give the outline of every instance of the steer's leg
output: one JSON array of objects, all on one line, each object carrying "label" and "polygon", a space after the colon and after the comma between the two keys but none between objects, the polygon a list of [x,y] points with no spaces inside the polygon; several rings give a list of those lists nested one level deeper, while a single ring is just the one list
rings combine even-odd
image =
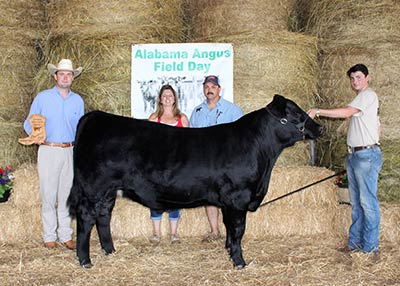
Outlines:
[{"label": "steer's leg", "polygon": [[105,254],[108,255],[116,251],[114,247],[110,229],[111,214],[108,215],[103,215],[97,218],[96,225],[100,241],[101,246]]},{"label": "steer's leg", "polygon": [[106,256],[107,255],[111,254],[116,251],[115,250],[111,234],[110,227],[111,217],[111,213],[110,213],[106,215],[101,215],[97,218],[96,225],[96,226],[98,233],[101,246]]},{"label": "steer's leg", "polygon": [[228,209],[224,216],[227,216],[226,220],[229,221],[226,225],[228,225],[229,231],[231,233],[230,237],[230,255],[236,269],[240,269],[244,268],[246,264],[242,256],[242,251],[241,244],[242,238],[244,234],[246,225],[246,216],[247,212],[238,210]]},{"label": "steer's leg", "polygon": [[91,268],[92,266],[90,258],[90,237],[91,231],[95,223],[95,219],[94,216],[90,216],[87,211],[83,214],[79,214],[76,219],[77,219],[77,254],[79,261],[80,265],[85,268]]},{"label": "steer's leg", "polygon": [[115,250],[111,234],[110,226],[111,220],[111,214],[113,209],[115,205],[116,196],[116,192],[111,191],[107,193],[105,200],[100,202],[96,204],[96,209],[97,215],[96,226],[101,246],[105,254],[108,255],[116,251]]},{"label": "steer's leg", "polygon": [[232,231],[229,229],[231,228],[229,216],[227,211],[224,207],[223,209],[222,207],[221,212],[222,210],[223,220],[226,230],[226,239],[225,248],[227,249],[228,253],[231,253],[231,251],[232,237],[231,239]]}]

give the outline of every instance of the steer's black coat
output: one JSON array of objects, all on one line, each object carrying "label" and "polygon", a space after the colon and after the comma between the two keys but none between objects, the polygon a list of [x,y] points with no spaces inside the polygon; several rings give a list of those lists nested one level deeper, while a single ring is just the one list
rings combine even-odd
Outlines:
[{"label": "steer's black coat", "polygon": [[246,265],[242,255],[241,242],[245,229],[246,215],[247,211],[254,211],[258,208],[267,192],[272,168],[282,150],[300,140],[317,138],[320,134],[320,125],[315,122],[293,102],[276,94],[274,100],[266,107],[243,116],[235,122],[206,128],[177,128],[157,123],[118,116],[97,111],[86,114],[79,122],[74,149],[74,182],[68,202],[71,214],[77,217],[77,253],[81,266],[90,267],[89,244],[91,228],[96,225],[101,245],[106,255],[115,252],[110,230],[111,215],[115,202],[117,190],[122,190],[124,195],[150,208],[157,209],[191,208],[206,205],[214,205],[221,208],[227,235],[226,245],[235,266],[240,269]]}]

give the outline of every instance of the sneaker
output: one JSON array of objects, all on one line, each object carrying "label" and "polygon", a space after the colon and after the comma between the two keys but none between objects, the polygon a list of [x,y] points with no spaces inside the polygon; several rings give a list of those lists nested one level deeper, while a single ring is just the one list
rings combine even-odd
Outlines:
[{"label": "sneaker", "polygon": [[161,237],[157,235],[154,235],[150,237],[149,240],[151,243],[155,244],[159,244],[161,240]]},{"label": "sneaker", "polygon": [[347,246],[340,246],[342,247],[338,247],[337,249],[339,252],[346,253],[355,253],[361,251],[361,249],[359,248],[350,248]]},{"label": "sneaker", "polygon": [[379,248],[378,246],[373,248],[369,251],[363,251],[365,250],[361,251],[366,254],[372,254],[379,255]]},{"label": "sneaker", "polygon": [[180,239],[178,235],[171,235],[171,244],[178,243],[180,243]]},{"label": "sneaker", "polygon": [[210,242],[217,241],[223,238],[221,236],[220,234],[215,234],[211,232],[209,232],[203,237],[202,242]]}]

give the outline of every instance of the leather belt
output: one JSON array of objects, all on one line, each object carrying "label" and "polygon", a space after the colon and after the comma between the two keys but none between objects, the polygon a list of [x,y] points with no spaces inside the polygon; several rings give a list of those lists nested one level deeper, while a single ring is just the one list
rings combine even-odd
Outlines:
[{"label": "leather belt", "polygon": [[60,143],[46,142],[46,141],[41,144],[44,145],[54,147],[58,147],[63,148],[72,147],[74,146],[74,142],[68,142]]},{"label": "leather belt", "polygon": [[352,147],[348,146],[348,152],[351,153],[352,153],[366,149],[370,149],[372,148],[379,147],[379,145],[377,144],[372,144],[374,145],[360,146]]}]

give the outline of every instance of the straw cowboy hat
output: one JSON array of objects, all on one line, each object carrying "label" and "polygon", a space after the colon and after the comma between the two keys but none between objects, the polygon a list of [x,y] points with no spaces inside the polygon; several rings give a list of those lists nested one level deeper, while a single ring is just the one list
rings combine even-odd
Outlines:
[{"label": "straw cowboy hat", "polygon": [[75,77],[76,77],[81,73],[83,68],[81,67],[80,67],[76,69],[73,68],[72,61],[69,59],[62,59],[58,64],[57,66],[54,65],[50,63],[47,66],[48,70],[52,76],[53,75],[58,71],[61,70],[69,71],[73,72],[74,76]]}]

